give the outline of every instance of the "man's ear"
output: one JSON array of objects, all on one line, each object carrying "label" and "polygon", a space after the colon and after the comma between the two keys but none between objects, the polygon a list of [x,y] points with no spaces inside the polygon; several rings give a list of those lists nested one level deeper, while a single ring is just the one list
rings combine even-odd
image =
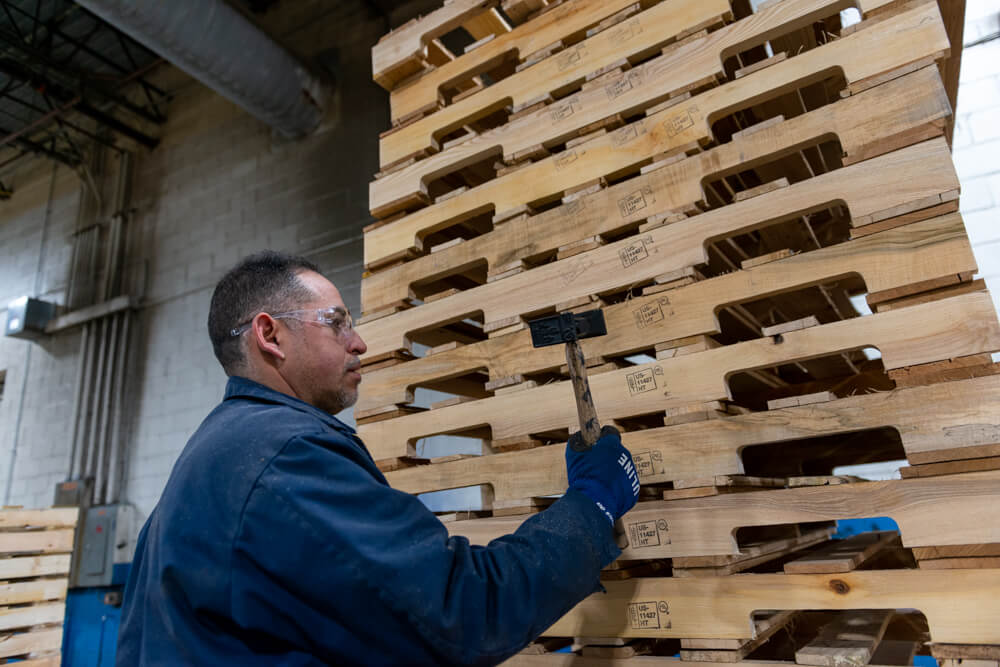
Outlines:
[{"label": "man's ear", "polygon": [[279,329],[277,321],[266,313],[260,313],[254,317],[251,323],[252,342],[265,357],[270,356],[282,360],[286,358],[279,339]]}]

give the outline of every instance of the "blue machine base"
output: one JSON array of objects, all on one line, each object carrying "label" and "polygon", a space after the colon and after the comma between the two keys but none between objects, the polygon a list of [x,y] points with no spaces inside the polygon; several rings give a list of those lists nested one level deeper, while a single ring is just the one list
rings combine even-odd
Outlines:
[{"label": "blue machine base", "polygon": [[[62,667],[113,667],[115,661],[116,645],[121,616],[120,601],[130,564],[115,564],[113,570],[111,586],[71,589],[67,594],[62,653]],[[119,604],[108,604],[108,594],[118,596]]]}]

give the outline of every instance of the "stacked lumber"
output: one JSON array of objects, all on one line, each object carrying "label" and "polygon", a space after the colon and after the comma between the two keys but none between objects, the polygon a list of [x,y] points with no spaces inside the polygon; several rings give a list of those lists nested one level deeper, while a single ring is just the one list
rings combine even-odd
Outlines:
[{"label": "stacked lumber", "polygon": [[77,508],[55,508],[42,510],[0,509],[0,632],[0,662],[36,667],[57,667],[60,663],[67,587],[78,513]]},{"label": "stacked lumber", "polygon": [[[441,515],[451,532],[481,544],[511,531],[567,487],[562,446],[578,420],[562,348],[532,348],[527,321],[554,312],[602,309],[609,334],[582,341],[598,416],[619,428],[639,470],[643,497],[622,522],[622,556],[603,573],[607,592],[585,599],[510,664],[707,663],[905,665],[919,652],[952,662],[998,660],[1000,602],[1000,376],[990,354],[1000,350],[1000,324],[978,271],[958,208],[959,187],[949,148],[963,6],[917,0],[861,0],[861,22],[844,28],[838,0],[772,0],[753,8],[744,0],[455,0],[386,36],[373,50],[375,79],[389,91],[393,127],[380,137],[380,169],[369,189],[374,224],[366,228],[360,333],[368,345],[356,415],[361,435],[392,486],[416,494],[473,487],[482,503]],[[903,460],[900,479],[869,481],[833,472],[839,466]],[[836,520],[892,517],[899,529],[833,540]],[[425,458],[420,445],[436,435],[473,438],[482,450]]]}]

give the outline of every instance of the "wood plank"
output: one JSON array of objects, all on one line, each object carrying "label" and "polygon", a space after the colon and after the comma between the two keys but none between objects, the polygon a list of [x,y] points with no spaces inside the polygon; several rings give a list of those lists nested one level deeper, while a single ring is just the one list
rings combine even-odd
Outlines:
[{"label": "wood plank", "polygon": [[47,623],[62,623],[65,611],[65,602],[47,603],[24,607],[0,608],[0,630],[10,630],[20,628],[24,628]]},{"label": "wood plank", "polygon": [[0,559],[0,580],[5,580],[35,576],[42,576],[68,573],[70,569],[70,562],[71,556],[67,553],[41,556],[23,556]]},{"label": "wood plank", "polygon": [[17,605],[32,602],[38,602],[48,600],[63,599],[66,595],[68,579],[63,578],[56,579],[42,579],[20,582],[0,584],[0,605]]},{"label": "wood plank", "polygon": [[944,643],[936,642],[930,644],[931,652],[935,658],[941,660],[949,659],[990,660],[1000,660],[1000,646],[978,645],[974,644]]},{"label": "wood plank", "polygon": [[[622,519],[629,542],[623,549],[621,557],[626,559],[657,558],[736,554],[740,551],[733,536],[738,527],[776,525],[889,515],[899,526],[904,546],[924,546],[936,544],[962,544],[977,540],[994,541],[1000,538],[1000,475],[993,473],[977,473],[959,480],[946,478],[899,480],[721,495],[699,499],[642,502]],[[449,526],[450,533],[467,536],[473,544],[486,544],[491,540],[514,531],[522,520],[515,517],[498,519],[491,518],[462,522]]]},{"label": "wood plank", "polygon": [[0,554],[4,554],[24,552],[42,552],[47,553],[72,551],[75,531],[71,529],[52,530],[28,532],[0,532]]},{"label": "wood plank", "polygon": [[685,640],[682,640],[682,648],[680,653],[682,660],[702,662],[738,662],[744,657],[757,649],[765,643],[775,634],[784,628],[796,618],[798,612],[792,611],[778,611],[766,618],[754,621],[754,637],[741,643],[738,648],[727,650],[696,648],[689,646],[695,642],[687,640],[689,647],[685,649]]},{"label": "wood plank", "polygon": [[[775,444],[792,451],[797,442],[819,435],[845,434],[892,425],[899,433],[908,458],[912,459],[926,452],[948,452],[955,458],[965,451],[1000,442],[1000,425],[996,424],[996,406],[1000,400],[1000,377],[989,377],[889,392],[854,396],[827,403],[740,415],[721,420],[713,420],[621,434],[624,443],[633,454],[641,484],[663,483],[677,479],[743,473],[740,450],[754,445]],[[420,466],[386,474],[392,487],[414,494],[490,483],[498,500],[563,493],[567,485],[563,446],[557,445],[434,466]],[[1000,555],[1000,546],[989,552],[976,545],[958,555]]]},{"label": "wood plank", "polygon": [[1000,614],[1000,596],[994,595],[1000,584],[1000,570],[944,571],[897,570],[893,571],[858,571],[841,575],[806,575],[760,574],[713,578],[647,578],[605,583],[607,593],[592,594],[543,633],[547,636],[694,637],[712,636],[741,638],[753,633],[751,615],[754,610],[765,609],[785,610],[794,609],[834,610],[865,609],[917,609],[926,615],[933,641],[951,643],[1000,644],[1000,629],[994,621]]},{"label": "wood plank", "polygon": [[[367,275],[362,282],[362,301],[367,311],[408,298],[416,283],[441,278],[482,262],[490,271],[519,259],[544,254],[583,237],[609,233],[669,211],[693,207],[704,198],[701,183],[707,179],[781,155],[794,146],[811,143],[833,134],[849,154],[862,143],[879,143],[896,133],[931,122],[940,115],[945,98],[939,77],[930,68],[856,96],[816,109],[768,129],[641,175],[537,215],[512,220],[487,233],[451,247]],[[944,140],[925,150],[922,160],[909,160],[903,151],[881,161],[884,169],[875,173],[881,181],[897,183],[884,189],[859,187],[854,179],[873,168],[866,162],[819,178],[821,182],[808,186],[794,185],[792,197],[758,196],[763,202],[794,201],[803,191],[829,181],[839,181],[852,216],[862,217],[902,202],[921,201],[959,186]],[[736,203],[744,210],[767,210],[760,204]],[[902,161],[891,168],[884,165],[896,160]]]},{"label": "wood plank", "polygon": [[[744,106],[749,98],[775,96],[810,79],[823,79],[832,67],[841,66],[849,82],[870,72],[878,72],[947,48],[947,41],[935,5],[923,5],[886,20],[879,31],[862,31],[811,50],[749,76],[708,91],[587,143],[584,147],[558,153],[505,176],[487,182],[445,202],[430,206],[366,234],[365,266],[373,266],[402,251],[420,247],[419,238],[475,214],[492,209],[496,213],[551,198],[565,190],[600,177],[637,169],[643,162],[659,154],[680,151],[711,139],[707,118],[729,108]],[[372,183],[369,194],[373,214],[384,215],[394,212],[394,202],[405,201],[423,190],[420,162]],[[683,47],[665,58],[670,62],[651,61],[669,73],[689,71],[689,49]],[[612,107],[633,105],[627,92],[610,103],[604,90],[595,90],[601,96],[599,115],[612,114]],[[801,3],[817,0],[790,0],[773,7],[782,13],[796,10]],[[450,150],[459,151],[476,144],[476,138]],[[951,112],[942,98],[941,119]],[[585,112],[571,114],[568,118],[584,120]],[[717,69],[718,54],[713,52],[710,57]],[[636,88],[648,93],[648,83]],[[492,146],[486,156],[495,154]],[[919,141],[915,137],[904,143]]]},{"label": "wood plank", "polygon": [[896,532],[882,532],[880,533],[863,533],[844,540],[837,540],[821,548],[785,564],[783,569],[787,573],[797,574],[850,572],[900,541]]},{"label": "wood plank", "polygon": [[[551,653],[518,654],[500,664],[504,667],[733,667],[731,662],[700,662],[695,666],[674,656],[639,656],[627,660],[617,659],[586,657],[573,653]],[[739,661],[740,667],[794,667],[796,663],[773,660],[744,660]],[[904,663],[893,662],[883,663],[872,662],[872,667],[902,667]]]},{"label": "wood plank", "polygon": [[966,545],[956,545],[921,547],[913,549],[914,556],[919,560],[928,559],[1000,556],[1000,544],[968,544]]},{"label": "wood plank", "polygon": [[[63,629],[60,625],[60,627],[36,629],[26,633],[10,634],[0,637],[0,657],[7,658],[32,653],[41,653],[47,651],[57,651],[61,649]],[[29,665],[33,662],[29,661],[18,661],[18,665]],[[55,665],[59,664],[57,656]]]},{"label": "wood plank", "polygon": [[814,665],[822,667],[838,667],[868,665],[893,615],[892,611],[875,611],[873,612],[850,612],[838,616],[835,620],[821,628],[818,636],[795,651],[795,662],[801,665]]},{"label": "wood plank", "polygon": [[[589,379],[597,412],[603,420],[650,414],[675,405],[731,399],[726,379],[736,372],[813,358],[872,345],[881,350],[884,367],[891,369],[937,359],[1000,349],[1000,330],[990,296],[976,292],[933,303],[824,325],[785,334],[780,344],[771,339],[759,339],[598,374]],[[577,422],[570,381],[563,381],[504,395],[359,426],[359,434],[366,441],[375,459],[412,455],[415,440],[428,436],[462,432],[488,424],[495,440],[571,427]],[[678,290],[671,317],[680,320],[684,313],[681,292],[695,289],[709,281]],[[714,317],[711,307],[705,315]],[[779,262],[758,269],[784,264]],[[797,260],[803,254],[784,261]]]},{"label": "wood plank", "polygon": [[[829,536],[834,529],[830,528],[811,532],[803,536],[774,541],[784,545],[784,548],[767,551],[762,551],[756,555],[742,555],[738,557],[709,557],[677,558],[673,559],[673,576],[727,576],[741,572],[776,559],[785,557],[795,552],[829,540]],[[723,565],[696,567],[689,567],[688,562],[713,558],[732,559],[729,563]],[[744,553],[749,550],[741,548]]]},{"label": "wood plank", "polygon": [[921,569],[937,570],[944,569],[987,569],[1000,568],[1000,557],[974,557],[972,558],[956,558],[928,559],[920,560],[918,564]]},{"label": "wood plank", "polygon": [[902,478],[926,477],[992,470],[1000,470],[1000,457],[988,457],[990,458],[971,459],[960,461],[952,461],[914,466],[900,467],[900,473]]},{"label": "wood plank", "polygon": [[[869,191],[888,189],[898,180],[870,171],[875,166],[906,169],[910,158],[931,153],[930,148],[920,147],[863,163],[864,169],[838,170],[781,190],[612,243],[584,254],[538,267],[495,283],[491,283],[360,325],[358,330],[369,346],[366,358],[408,349],[406,334],[441,326],[480,313],[487,324],[552,307],[555,303],[591,294],[601,294],[708,261],[705,243],[715,232],[724,237],[765,228],[787,218],[789,210],[822,210],[830,205],[832,197],[857,193],[863,181]],[[804,261],[801,254],[737,273],[742,276],[772,272],[775,266],[792,266]],[[976,269],[969,250],[968,259],[960,265],[949,266],[946,272],[920,279],[927,281]],[[897,285],[879,285],[868,284],[870,292],[886,291]],[[949,214],[938,219],[955,221],[957,214]],[[872,179],[878,179],[883,188],[871,188]],[[861,175],[867,175],[870,180],[862,181]]]},{"label": "wood plank", "polygon": [[[790,537],[779,539],[772,539],[755,543],[741,545],[739,555],[681,557],[673,559],[673,563],[676,567],[693,568],[721,567],[759,558],[781,554],[796,550],[829,540],[834,528],[829,526]],[[733,646],[712,646],[709,648],[736,648]],[[710,647],[697,644],[705,649]]]},{"label": "wood plank", "polygon": [[[505,61],[518,63],[549,45],[582,32],[611,15],[633,4],[636,0],[612,0],[605,2],[594,0],[573,0],[514,30],[497,36],[488,43],[427,73],[415,80],[391,89],[390,100],[390,115],[393,120],[398,120],[433,105],[446,88],[457,82],[492,68]],[[564,57],[563,69],[571,69],[571,65],[578,65],[583,71],[573,70],[574,75],[582,79],[591,63],[603,63],[602,59],[590,59],[580,62],[582,53],[571,59]],[[495,104],[497,97],[493,95],[480,104],[471,106],[472,111],[463,116],[449,117],[458,119],[458,127],[476,118],[476,111]],[[540,88],[536,85],[515,99],[515,105],[542,95],[551,90]],[[692,26],[706,19],[692,6],[690,10],[678,5],[678,11],[684,13]],[[525,89],[531,85],[532,78],[511,75],[490,87],[502,86],[509,80],[519,81]],[[377,49],[385,49],[381,41],[373,50],[373,66]],[[595,49],[588,42],[587,55]],[[723,4],[720,13],[728,11],[728,5]],[[560,69],[552,68],[558,76]],[[497,4],[480,2],[480,5]]]},{"label": "wood plank", "polygon": [[6,529],[24,527],[50,527],[54,528],[67,527],[75,527],[79,512],[78,508],[54,508],[41,510],[5,509],[0,512],[0,528]]}]

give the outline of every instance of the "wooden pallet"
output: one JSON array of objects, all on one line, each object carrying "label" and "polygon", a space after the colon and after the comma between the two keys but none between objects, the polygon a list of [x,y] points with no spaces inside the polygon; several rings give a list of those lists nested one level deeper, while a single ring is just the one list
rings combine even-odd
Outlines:
[{"label": "wooden pallet", "polygon": [[[1000,473],[976,473],[955,478],[867,482],[821,487],[760,491],[683,500],[641,502],[623,518],[627,541],[620,556],[626,559],[669,558],[739,554],[739,547],[734,537],[737,527],[776,525],[889,515],[899,525],[904,547],[1000,542],[1000,531],[996,528]],[[449,525],[450,533],[467,536],[474,544],[485,544],[497,537],[513,532],[525,517],[503,517],[461,521]]]},{"label": "wooden pallet", "polygon": [[60,661],[67,584],[78,513],[76,508],[39,510],[0,509],[0,577],[5,583],[0,588],[0,629],[4,633],[0,640],[0,658],[5,662],[16,662],[20,665],[57,666]]},{"label": "wooden pallet", "polygon": [[[888,231],[666,291],[630,299],[603,309],[609,335],[583,342],[586,359],[621,356],[640,350],[652,350],[657,344],[721,332],[716,314],[721,307],[755,300],[832,281],[853,272],[865,279],[871,300],[880,293],[903,293],[943,279],[950,281],[973,270],[975,266],[960,217],[955,213]],[[411,402],[414,387],[439,385],[448,379],[480,371],[492,380],[558,369],[564,361],[559,348],[532,348],[527,330],[439,350],[429,356],[364,372],[365,389],[355,415],[362,417],[375,408]],[[494,290],[497,310],[507,304],[522,309],[536,302],[534,294],[541,293],[538,301],[557,299],[560,293],[558,282],[548,281],[510,293]],[[405,337],[407,329],[394,329],[376,322],[367,330],[369,350],[392,350],[392,343],[378,333]],[[595,257],[580,260],[596,280],[617,280],[609,262],[599,267]],[[895,318],[882,318],[887,322],[915,316],[912,309],[897,309]],[[389,319],[415,321],[421,313],[408,311]],[[658,262],[667,253],[656,253],[656,244],[644,244],[653,253],[647,261]],[[700,400],[701,394],[693,395],[677,389],[674,396]],[[573,281],[573,286],[590,281],[582,274]],[[734,352],[724,348],[711,354],[721,357]],[[926,362],[907,360],[892,367]],[[738,370],[729,362],[724,372]],[[723,393],[704,400],[727,398]],[[512,285],[526,283],[514,276]],[[901,246],[912,252],[899,253]],[[963,356],[957,348],[952,356]]]},{"label": "wooden pallet", "polygon": [[[378,311],[381,305],[430,294],[440,280],[466,271],[469,266],[481,266],[489,273],[499,273],[521,262],[532,262],[580,238],[603,234],[613,234],[675,211],[694,211],[705,198],[702,184],[734,171],[777,159],[802,146],[835,136],[846,154],[869,157],[892,146],[894,138],[914,136],[940,122],[945,111],[943,89],[933,69],[927,69],[738,138],[696,156],[665,165],[608,188],[532,216],[519,216],[481,235],[440,249],[367,276],[362,283],[362,298],[365,311]],[[818,178],[849,181],[841,185],[856,226],[885,217],[900,205],[915,209],[941,202],[932,199],[956,191],[959,185],[942,140],[920,160],[912,161],[913,152],[902,151],[881,162],[900,161],[893,169],[882,168],[889,179],[894,172],[907,177],[901,188],[890,186],[889,192],[859,194],[852,176],[872,167],[859,164]]]},{"label": "wooden pallet", "polygon": [[[551,198],[569,189],[601,177],[636,171],[655,156],[671,154],[710,140],[712,134],[707,120],[714,115],[750,105],[753,100],[777,96],[789,88],[826,78],[832,67],[841,67],[849,85],[858,86],[867,79],[947,52],[947,42],[936,6],[927,3],[879,23],[879,30],[862,30],[722,86],[715,88],[576,147],[530,165],[367,232],[365,247],[365,266],[373,267],[422,247],[420,238],[490,209],[502,218],[509,211]],[[411,196],[405,192],[384,197],[372,193],[373,210],[382,214],[392,201]],[[686,71],[687,53],[676,59],[663,67],[672,73]],[[384,189],[385,178],[372,185]]]},{"label": "wooden pallet", "polygon": [[606,583],[607,593],[598,593],[586,599],[542,634],[552,636],[623,637],[737,639],[755,636],[751,617],[755,610],[784,610],[915,609],[925,614],[933,642],[964,644],[1000,644],[1000,632],[993,621],[1000,612],[1000,602],[994,593],[1000,585],[1000,570],[948,571],[901,570],[865,570],[833,575],[758,574],[708,578],[648,578]]},{"label": "wooden pallet", "polygon": [[[589,379],[598,414],[605,420],[655,413],[668,407],[729,398],[726,376],[737,371],[786,363],[873,345],[881,349],[886,369],[1000,350],[1000,333],[990,298],[984,293],[972,293],[937,302],[792,332],[777,339],[768,338],[602,373]],[[415,454],[412,443],[417,439],[439,434],[459,433],[490,426],[492,439],[510,438],[572,427],[576,418],[570,383],[566,381],[363,425],[358,428],[376,460]],[[683,315],[679,300],[671,300],[674,318],[680,319]]]}]

